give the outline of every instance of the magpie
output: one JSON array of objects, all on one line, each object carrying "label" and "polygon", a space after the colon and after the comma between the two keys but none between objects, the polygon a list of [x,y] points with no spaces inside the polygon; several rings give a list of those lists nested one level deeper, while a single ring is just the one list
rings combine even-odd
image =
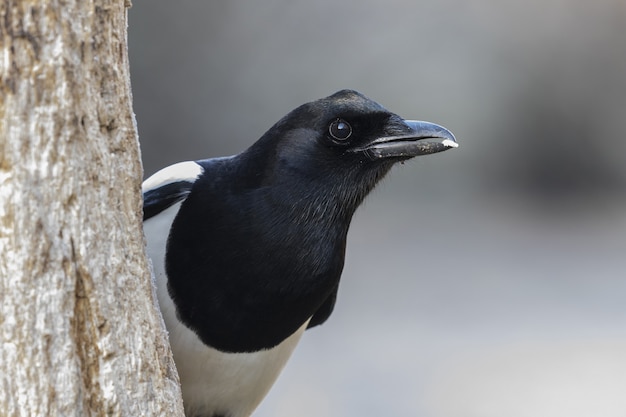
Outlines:
[{"label": "magpie", "polygon": [[395,163],[417,156],[444,151],[458,146],[451,131],[433,123],[405,120],[356,91],[342,90],[328,97],[302,105],[286,115],[245,151],[237,155],[178,163],[157,172],[143,183],[144,223],[148,254],[152,262],[158,297],[181,383],[186,415],[197,417],[245,417],[250,415],[270,389],[305,330],[324,323],[333,311],[344,262],[347,232],[354,212],[366,196]]}]

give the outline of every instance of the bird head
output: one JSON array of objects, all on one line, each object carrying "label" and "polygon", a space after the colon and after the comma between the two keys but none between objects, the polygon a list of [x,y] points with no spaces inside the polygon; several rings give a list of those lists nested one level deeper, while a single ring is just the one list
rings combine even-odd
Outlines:
[{"label": "bird head", "polygon": [[350,215],[369,192],[394,164],[418,156],[441,152],[458,146],[453,134],[445,128],[430,122],[406,120],[356,91],[342,90],[330,96],[300,106],[281,119],[254,145],[243,154],[256,161],[263,161],[258,170],[263,173],[260,177],[269,184],[298,188],[289,191],[296,194],[304,193],[310,201],[318,201],[313,207],[334,202]]}]

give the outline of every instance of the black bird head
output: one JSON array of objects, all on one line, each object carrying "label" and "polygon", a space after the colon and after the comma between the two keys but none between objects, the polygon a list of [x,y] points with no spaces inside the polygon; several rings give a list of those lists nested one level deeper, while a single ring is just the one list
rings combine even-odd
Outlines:
[{"label": "black bird head", "polygon": [[278,122],[253,146],[243,155],[264,163],[258,170],[263,172],[263,179],[274,185],[284,182],[285,190],[297,186],[289,192],[306,195],[313,210],[319,205],[334,204],[341,207],[340,212],[351,215],[366,195],[394,164],[417,156],[441,152],[458,146],[453,134],[443,127],[429,122],[406,120],[359,93],[351,90],[342,90],[328,97],[302,105],[291,112]]},{"label": "black bird head", "polygon": [[324,322],[332,311],[344,262],[346,238],[352,215],[365,196],[395,163],[417,156],[443,151],[457,146],[453,135],[443,127],[430,123],[405,120],[355,91],[343,90],[333,95],[298,107],[278,122],[247,150],[234,157],[197,161],[204,168],[180,209],[172,227],[168,242],[167,266],[170,293],[174,299],[186,300],[177,304],[177,311],[181,319],[194,329],[206,344],[225,351],[242,352],[269,348],[279,343],[308,321],[310,327]]}]

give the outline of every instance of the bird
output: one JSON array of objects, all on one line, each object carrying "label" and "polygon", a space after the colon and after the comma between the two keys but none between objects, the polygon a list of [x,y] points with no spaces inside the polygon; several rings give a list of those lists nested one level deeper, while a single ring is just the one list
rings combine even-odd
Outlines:
[{"label": "bird", "polygon": [[177,163],[153,174],[142,184],[145,235],[159,302],[181,384],[185,414],[190,417],[249,417],[271,388],[305,330],[323,324],[333,312],[344,263],[347,233],[355,210],[374,187],[390,170],[393,165],[417,156],[441,152],[458,146],[454,135],[444,127],[433,123],[403,119],[360,93],[352,90],[342,90],[329,96],[301,105],[282,118],[255,142],[237,155]]}]

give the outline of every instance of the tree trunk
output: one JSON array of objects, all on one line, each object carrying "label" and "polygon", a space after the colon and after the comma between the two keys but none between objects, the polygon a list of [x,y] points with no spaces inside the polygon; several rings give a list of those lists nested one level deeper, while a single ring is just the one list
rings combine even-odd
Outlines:
[{"label": "tree trunk", "polygon": [[150,278],[141,226],[140,157],[131,100],[126,39],[126,6],[122,0],[1,0],[0,15],[0,416],[182,416],[182,403],[177,376]]}]

